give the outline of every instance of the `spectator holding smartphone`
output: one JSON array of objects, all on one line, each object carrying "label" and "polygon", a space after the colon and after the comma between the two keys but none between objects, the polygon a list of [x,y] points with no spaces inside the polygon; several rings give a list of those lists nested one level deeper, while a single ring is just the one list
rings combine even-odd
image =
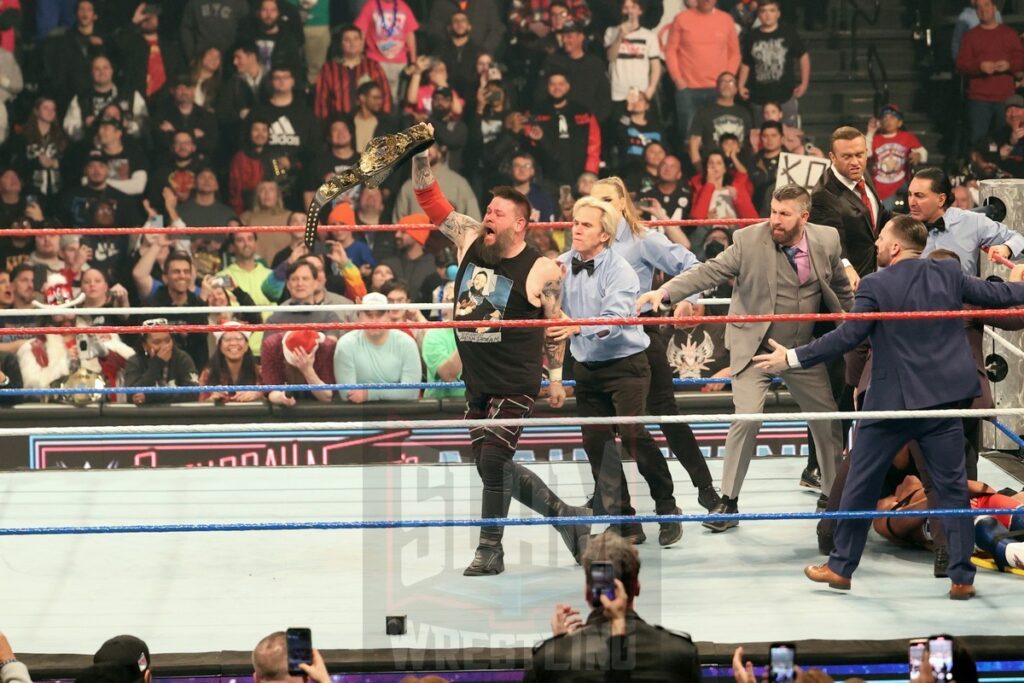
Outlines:
[{"label": "spectator holding smartphone", "polygon": [[[592,676],[585,676],[584,672],[594,671],[593,662],[602,662],[609,674],[613,671],[645,679],[681,683],[699,683],[701,677],[698,652],[689,635],[649,625],[634,610],[634,602],[640,594],[640,558],[633,544],[614,533],[606,532],[591,539],[581,560],[586,580],[584,597],[594,608],[584,624],[575,609],[563,604],[557,605],[551,621],[554,636],[535,647],[532,662],[523,682],[597,680]],[[614,575],[614,599],[600,593],[598,603],[594,602],[592,587],[592,567],[597,562],[611,563]],[[608,653],[602,657],[594,653]]]},{"label": "spectator holding smartphone", "polygon": [[288,674],[288,651],[285,631],[277,631],[263,638],[257,645],[252,654],[253,678],[256,683],[331,683],[331,678],[320,652],[316,648],[312,649],[312,664],[303,663],[299,664],[305,676],[293,676]]}]

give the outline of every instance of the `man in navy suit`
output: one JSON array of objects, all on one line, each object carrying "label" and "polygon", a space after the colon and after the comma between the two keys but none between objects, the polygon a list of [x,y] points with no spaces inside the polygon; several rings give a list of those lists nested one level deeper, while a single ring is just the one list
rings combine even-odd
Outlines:
[{"label": "man in navy suit", "polygon": [[[815,365],[842,355],[870,336],[873,358],[871,381],[863,409],[888,411],[963,408],[981,393],[976,369],[960,318],[887,321],[850,321],[805,346],[789,350],[770,339],[774,352],[753,357],[762,369],[774,371]],[[985,308],[1002,308],[1024,304],[1024,283],[993,283],[964,275],[955,260],[919,259],[929,237],[925,225],[909,216],[896,216],[885,225],[876,242],[879,271],[862,278],[852,312],[960,310],[964,301]],[[969,508],[963,449],[963,428],[961,418],[859,420],[847,483],[839,510],[874,510],[886,472],[899,448],[916,439],[925,455],[940,508]],[[840,520],[835,531],[835,547],[827,564],[805,568],[808,579],[847,591],[864,549],[871,520]],[[974,568],[970,561],[974,545],[972,517],[955,517],[946,522],[950,559],[948,574],[952,581],[949,598],[964,600],[974,596]]]}]

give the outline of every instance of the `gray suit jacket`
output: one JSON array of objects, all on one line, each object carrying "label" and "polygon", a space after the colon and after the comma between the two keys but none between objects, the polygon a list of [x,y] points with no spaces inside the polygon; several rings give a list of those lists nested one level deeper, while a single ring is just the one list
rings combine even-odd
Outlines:
[{"label": "gray suit jacket", "polygon": [[[733,244],[717,257],[675,277],[664,286],[673,304],[693,294],[710,289],[735,278],[729,315],[757,315],[774,313],[777,284],[777,249],[772,239],[769,224],[765,221],[733,232]],[[853,304],[853,292],[841,261],[841,245],[838,231],[831,227],[807,223],[806,230],[812,266],[822,288],[822,309],[829,312],[849,311]],[[727,323],[725,343],[730,352],[730,365],[734,375],[743,370],[761,345],[770,326],[769,322],[752,323]]]}]

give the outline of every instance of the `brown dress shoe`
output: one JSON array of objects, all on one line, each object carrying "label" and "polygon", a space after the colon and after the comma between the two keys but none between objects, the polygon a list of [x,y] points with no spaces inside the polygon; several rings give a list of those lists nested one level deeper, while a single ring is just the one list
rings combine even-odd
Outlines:
[{"label": "brown dress shoe", "polygon": [[949,598],[952,600],[968,600],[976,595],[976,591],[973,585],[969,584],[960,584],[952,583],[949,593]]},{"label": "brown dress shoe", "polygon": [[820,583],[827,583],[830,588],[841,590],[849,590],[851,587],[851,579],[842,576],[836,573],[826,564],[820,565],[813,565],[805,567],[804,573],[810,580]]}]

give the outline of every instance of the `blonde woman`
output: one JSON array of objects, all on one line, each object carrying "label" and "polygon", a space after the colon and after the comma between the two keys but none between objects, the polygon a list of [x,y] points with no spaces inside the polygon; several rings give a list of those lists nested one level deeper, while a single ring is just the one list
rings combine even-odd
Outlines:
[{"label": "blonde woman", "polygon": [[[612,204],[620,216],[615,237],[610,246],[613,252],[623,257],[635,270],[639,278],[641,292],[646,287],[652,287],[655,270],[660,271],[670,278],[700,264],[688,249],[672,242],[662,234],[645,226],[640,222],[637,210],[621,178],[613,176],[596,181],[590,195]],[[653,324],[643,327],[651,341],[645,352],[652,371],[646,405],[648,415],[678,415],[673,382],[673,372],[668,364],[666,330],[664,326]],[[698,503],[710,511],[721,501],[714,488],[709,470],[690,427],[685,422],[660,425],[671,450],[683,465],[698,491]],[[648,481],[653,477],[670,477],[663,458],[659,458],[661,464],[653,463],[641,470]],[[648,306],[640,311],[641,316],[655,317]]]}]

